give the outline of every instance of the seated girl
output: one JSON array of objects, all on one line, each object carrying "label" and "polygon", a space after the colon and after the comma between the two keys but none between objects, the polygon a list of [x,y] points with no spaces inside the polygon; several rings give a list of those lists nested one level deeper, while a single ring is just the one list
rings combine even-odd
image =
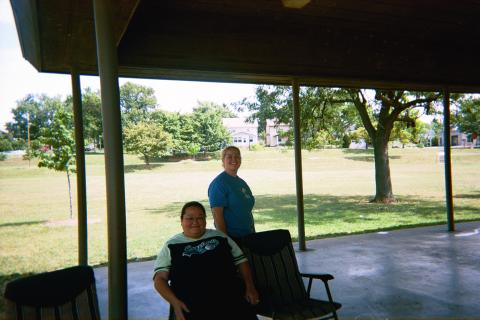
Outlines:
[{"label": "seated girl", "polygon": [[216,230],[206,229],[206,211],[202,204],[194,201],[184,204],[181,213],[181,224],[183,232],[174,236],[167,241],[159,253],[154,265],[154,286],[161,296],[171,304],[177,320],[232,319],[244,320],[257,319],[252,306],[258,304],[259,300],[258,294],[254,286],[249,265],[243,253],[236,243],[222,232]]}]

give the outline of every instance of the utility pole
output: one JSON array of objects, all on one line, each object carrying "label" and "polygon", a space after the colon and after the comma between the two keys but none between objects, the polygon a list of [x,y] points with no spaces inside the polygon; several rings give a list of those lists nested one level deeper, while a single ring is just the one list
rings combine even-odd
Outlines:
[{"label": "utility pole", "polygon": [[31,149],[30,132],[30,120],[29,113],[27,110],[27,137],[28,149],[27,154],[29,163],[29,167],[30,167],[30,163],[31,157],[30,152],[31,154]]}]

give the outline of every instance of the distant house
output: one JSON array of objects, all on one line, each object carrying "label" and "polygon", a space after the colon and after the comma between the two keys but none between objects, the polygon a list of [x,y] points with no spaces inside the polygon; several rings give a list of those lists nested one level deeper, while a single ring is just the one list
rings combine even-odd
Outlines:
[{"label": "distant house", "polygon": [[351,149],[368,149],[368,146],[364,139],[361,139],[357,141],[353,141],[350,143],[348,148]]},{"label": "distant house", "polygon": [[265,138],[266,140],[265,142],[266,146],[275,147],[275,146],[284,145],[288,142],[288,137],[282,137],[281,134],[282,132],[286,132],[290,130],[290,126],[287,124],[280,123],[276,124],[275,120],[267,119],[266,122]]},{"label": "distant house", "polygon": [[[480,139],[472,134],[467,134],[462,132],[457,129],[452,128],[450,133],[450,137],[451,141],[450,143],[452,147],[463,147],[465,148],[480,147]],[[444,135],[443,130],[438,138],[439,143],[439,147],[444,145]]]},{"label": "distant house", "polygon": [[233,139],[233,145],[240,147],[247,147],[254,144],[258,144],[258,125],[257,121],[252,123],[246,122],[246,118],[223,118],[223,124],[230,133]]}]

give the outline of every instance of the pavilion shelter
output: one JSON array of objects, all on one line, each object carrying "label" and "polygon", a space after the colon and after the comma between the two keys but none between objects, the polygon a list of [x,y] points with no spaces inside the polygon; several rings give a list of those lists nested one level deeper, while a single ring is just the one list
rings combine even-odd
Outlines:
[{"label": "pavilion shelter", "polygon": [[[79,264],[87,264],[85,174],[81,108],[80,75],[100,75],[105,153],[107,200],[109,269],[109,318],[127,319],[125,195],[118,78],[123,77],[291,85],[294,93],[295,147],[298,222],[300,247],[305,249],[299,109],[298,93],[300,85],[440,91],[445,92],[444,107],[445,127],[449,127],[449,92],[479,92],[480,84],[480,23],[480,1],[461,0],[455,1],[343,0],[161,0],[11,0],[23,56],[40,72],[71,74],[77,146],[79,221]],[[451,182],[450,144],[445,143],[446,204],[449,230],[454,230]],[[445,130],[447,143],[450,130]]]}]

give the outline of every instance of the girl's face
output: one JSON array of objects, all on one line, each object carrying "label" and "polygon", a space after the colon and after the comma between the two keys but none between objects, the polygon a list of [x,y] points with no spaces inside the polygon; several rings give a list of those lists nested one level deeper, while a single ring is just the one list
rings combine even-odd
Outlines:
[{"label": "girl's face", "polygon": [[228,174],[235,175],[237,174],[237,172],[241,165],[241,156],[237,149],[227,149],[222,160],[222,163],[225,170]]},{"label": "girl's face", "polygon": [[205,215],[201,209],[197,207],[190,207],[185,210],[185,214],[183,216],[181,220],[181,225],[185,236],[196,239],[201,237],[205,233],[206,227],[206,219]]}]

